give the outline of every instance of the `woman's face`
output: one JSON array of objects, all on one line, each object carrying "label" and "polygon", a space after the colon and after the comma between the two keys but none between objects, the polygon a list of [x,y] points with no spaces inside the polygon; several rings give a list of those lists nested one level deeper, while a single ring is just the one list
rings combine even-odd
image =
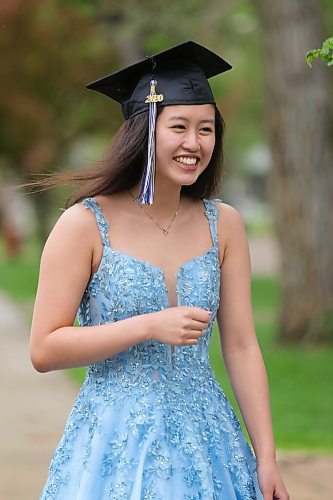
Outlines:
[{"label": "woman's face", "polygon": [[215,143],[215,109],[213,105],[209,104],[202,105],[179,105],[165,106],[157,119],[156,130],[156,177],[159,182],[167,181],[179,185],[190,185],[194,183],[210,162]]}]

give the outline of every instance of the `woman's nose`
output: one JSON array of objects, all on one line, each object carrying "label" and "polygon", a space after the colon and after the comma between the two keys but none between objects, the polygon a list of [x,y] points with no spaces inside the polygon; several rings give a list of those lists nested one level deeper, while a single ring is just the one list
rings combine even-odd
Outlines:
[{"label": "woman's nose", "polygon": [[197,134],[195,131],[188,131],[185,136],[184,139],[183,144],[184,148],[185,148],[192,151],[198,151],[196,150],[200,149],[200,145]]}]

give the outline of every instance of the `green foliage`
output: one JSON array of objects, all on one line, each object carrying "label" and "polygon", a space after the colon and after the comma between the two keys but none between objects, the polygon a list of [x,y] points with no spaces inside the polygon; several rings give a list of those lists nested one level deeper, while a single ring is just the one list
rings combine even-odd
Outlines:
[{"label": "green foliage", "polygon": [[78,135],[86,132],[94,134],[116,129],[122,120],[119,106],[102,96],[89,96],[84,87],[85,83],[149,53],[165,49],[169,45],[193,39],[219,52],[236,68],[223,78],[211,80],[213,88],[229,128],[228,141],[238,151],[260,137],[260,121],[252,118],[261,112],[262,101],[260,84],[261,66],[260,41],[254,9],[250,1],[221,4],[219,0],[203,3],[197,0],[170,0],[167,7],[159,0],[138,2],[133,0],[90,2],[86,0],[62,1],[44,0],[26,0],[15,4],[4,14],[0,47],[3,71],[1,76],[0,111],[3,119],[0,128],[0,146],[3,163],[22,172],[53,170],[65,161],[68,150]]},{"label": "green foliage", "polygon": [[[101,64],[106,57],[106,45],[100,43],[91,16],[82,9],[75,8],[68,3],[58,4],[52,0],[25,0],[25,2],[14,2],[10,9],[2,14],[0,45],[2,64],[0,103],[0,111],[2,119],[0,125],[0,144],[2,164],[23,174],[27,172],[38,172],[59,163],[63,158],[68,146],[80,132],[93,128],[93,108],[85,102],[86,92],[84,86],[101,68]],[[106,116],[106,112],[101,111],[101,116]]]},{"label": "green foliage", "polygon": [[322,47],[319,49],[314,49],[307,52],[306,57],[307,64],[312,68],[312,64],[313,60],[319,57],[325,62],[326,62],[328,67],[333,65],[333,36],[324,41]]}]

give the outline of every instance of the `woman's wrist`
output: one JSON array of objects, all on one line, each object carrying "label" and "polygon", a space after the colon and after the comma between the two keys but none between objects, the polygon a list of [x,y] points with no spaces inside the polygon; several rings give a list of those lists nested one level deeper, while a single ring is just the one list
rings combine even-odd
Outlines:
[{"label": "woman's wrist", "polygon": [[155,330],[155,313],[149,313],[141,316],[142,326],[142,341],[149,341],[154,340],[153,338],[153,334]]},{"label": "woman's wrist", "polygon": [[276,453],[275,449],[273,450],[266,451],[264,452],[256,453],[256,460],[258,465],[265,464],[274,463],[275,465],[276,461]]}]

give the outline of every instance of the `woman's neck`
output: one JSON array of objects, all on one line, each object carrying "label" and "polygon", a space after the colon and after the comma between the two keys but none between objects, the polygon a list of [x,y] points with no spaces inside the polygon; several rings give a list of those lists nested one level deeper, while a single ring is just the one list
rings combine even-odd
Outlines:
[{"label": "woman's neck", "polygon": [[[167,219],[170,215],[170,213],[175,212],[180,202],[181,186],[176,186],[167,189],[155,183],[154,194],[154,198],[153,205],[144,205],[146,211],[151,212],[154,216],[162,218],[166,217]],[[135,196],[137,196],[140,188],[140,184],[138,184],[131,189],[131,193]]]}]

